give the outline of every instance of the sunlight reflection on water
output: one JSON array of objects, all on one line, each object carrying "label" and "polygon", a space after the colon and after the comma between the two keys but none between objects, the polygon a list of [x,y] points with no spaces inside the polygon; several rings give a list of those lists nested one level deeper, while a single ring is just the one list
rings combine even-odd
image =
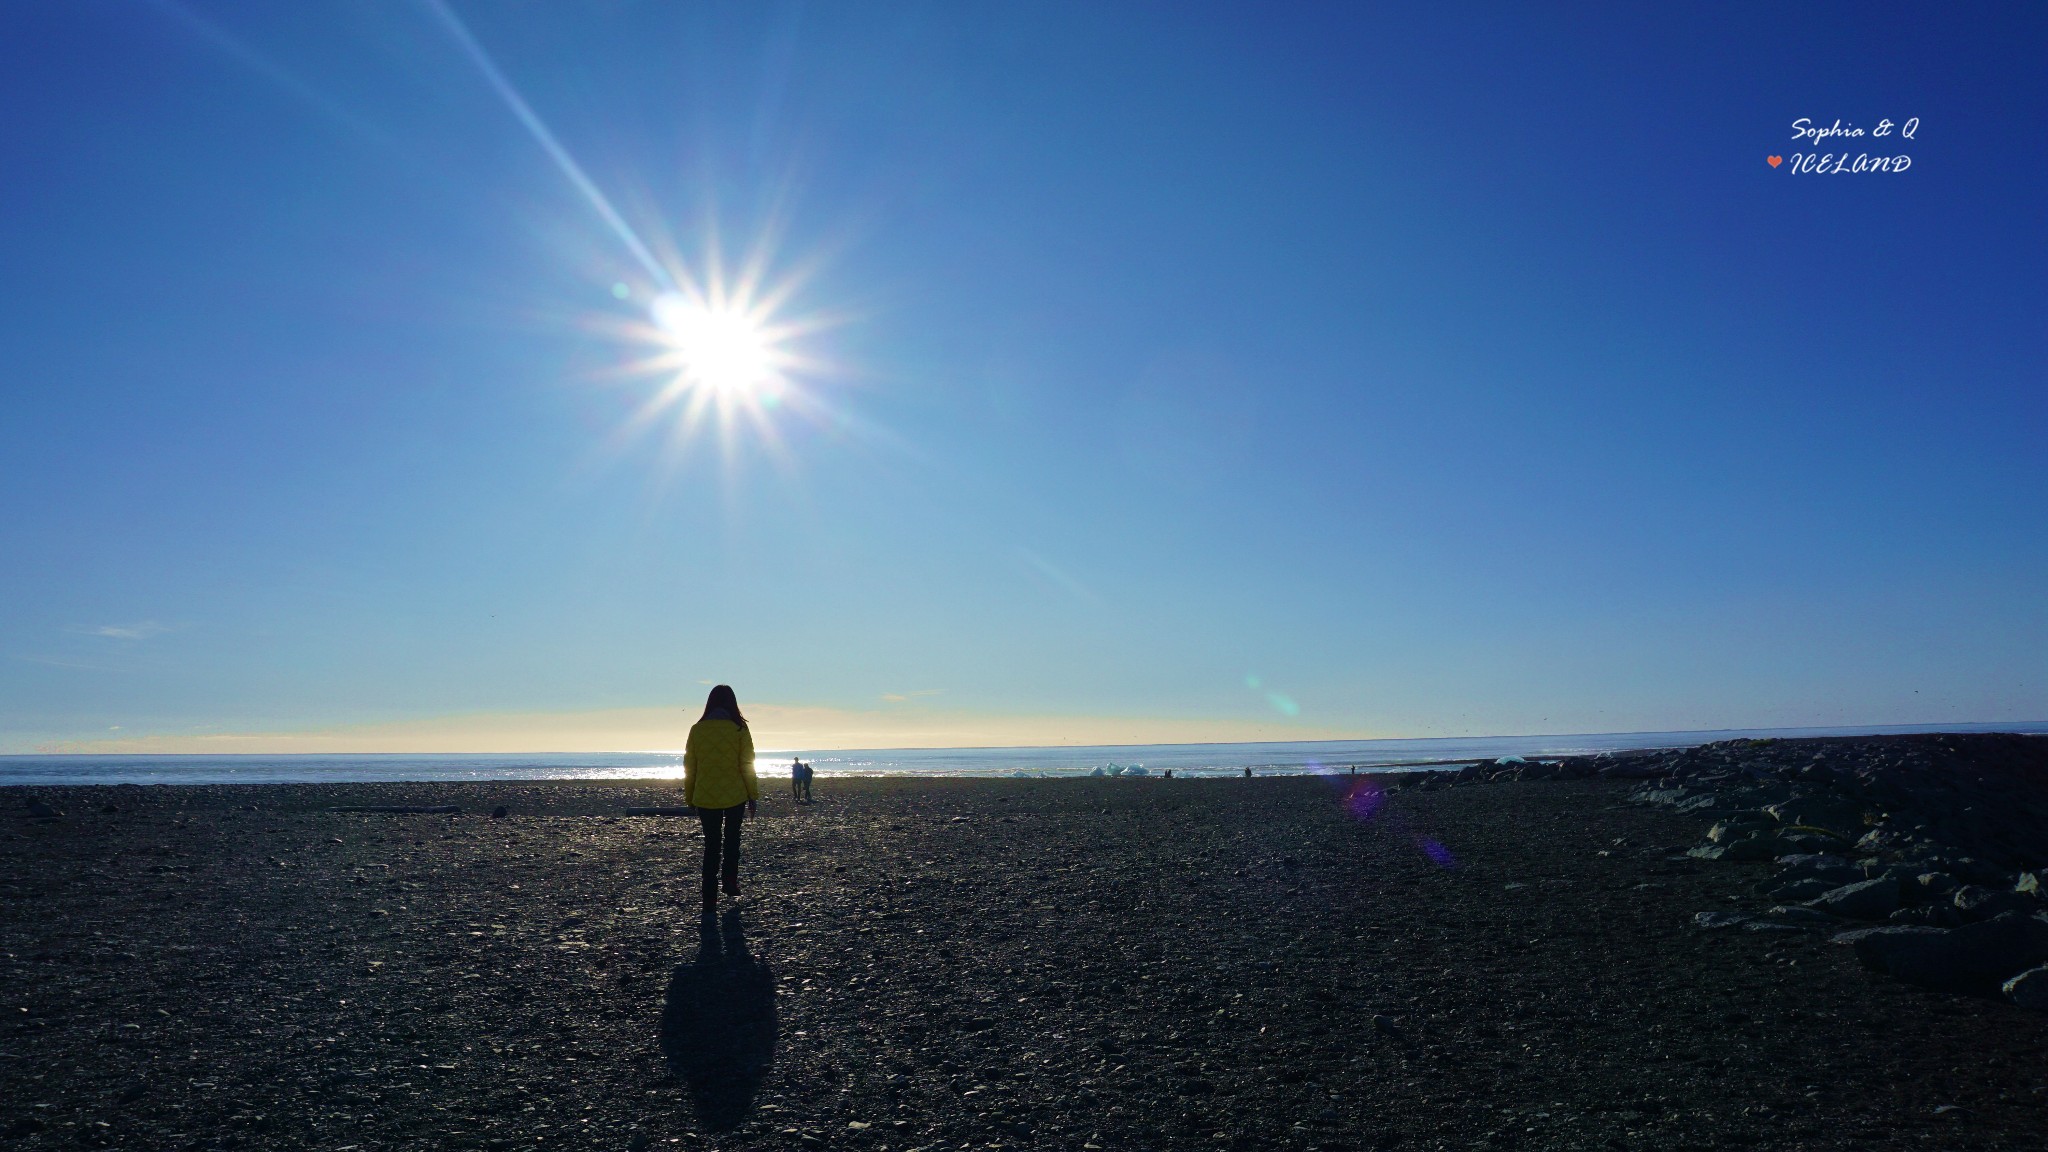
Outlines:
[{"label": "sunlight reflection on water", "polygon": [[[1247,766],[1257,775],[1347,775],[1351,768],[1398,772],[1448,762],[1596,753],[1600,751],[1685,746],[1732,738],[1824,736],[1937,731],[2048,732],[2048,723],[1599,734],[1501,737],[1077,747],[844,750],[769,749],[761,752],[756,764],[765,783],[786,777],[790,755],[799,755],[824,778],[843,776],[1064,777],[1125,774],[1156,778],[1171,769],[1179,777],[1241,776]],[[0,785],[107,784],[214,784],[533,780],[679,779],[684,771],[680,751],[564,754],[360,755],[0,755]],[[1370,802],[1355,797],[1347,802],[1357,816],[1357,805]]]}]

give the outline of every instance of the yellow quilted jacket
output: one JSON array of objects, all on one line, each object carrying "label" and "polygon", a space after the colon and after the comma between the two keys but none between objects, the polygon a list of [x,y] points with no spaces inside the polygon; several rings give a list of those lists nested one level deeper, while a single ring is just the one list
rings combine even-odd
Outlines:
[{"label": "yellow quilted jacket", "polygon": [[759,798],[760,790],[754,767],[755,754],[751,734],[745,727],[727,719],[704,719],[693,725],[688,737],[685,756],[684,794],[686,805],[713,809],[729,808]]}]

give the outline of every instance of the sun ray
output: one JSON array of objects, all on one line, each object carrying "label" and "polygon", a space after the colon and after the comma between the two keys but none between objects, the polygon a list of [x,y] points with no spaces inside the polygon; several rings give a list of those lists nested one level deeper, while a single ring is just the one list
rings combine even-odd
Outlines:
[{"label": "sun ray", "polygon": [[824,263],[824,253],[815,251],[792,270],[777,272],[789,187],[787,183],[765,206],[765,224],[730,255],[713,205],[706,203],[697,234],[701,257],[693,263],[683,257],[659,212],[649,208],[639,226],[628,220],[444,0],[425,0],[426,6],[488,85],[645,273],[638,290],[622,281],[612,281],[615,298],[640,300],[644,312],[630,320],[615,315],[594,321],[592,327],[616,340],[649,350],[596,376],[653,384],[610,439],[616,450],[667,422],[666,448],[671,462],[681,459],[711,423],[724,459],[732,462],[744,437],[782,465],[794,463],[783,437],[787,420],[808,419],[838,436],[856,423],[805,385],[832,372],[830,364],[797,348],[801,341],[845,319],[818,314],[790,315],[790,303]]}]

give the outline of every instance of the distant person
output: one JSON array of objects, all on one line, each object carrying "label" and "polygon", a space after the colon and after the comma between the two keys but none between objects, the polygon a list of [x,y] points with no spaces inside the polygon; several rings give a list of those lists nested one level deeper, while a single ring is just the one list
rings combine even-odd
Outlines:
[{"label": "distant person", "polygon": [[1253,772],[1251,766],[1248,765],[1243,768],[1243,776],[1248,779],[1253,777]]},{"label": "distant person", "polygon": [[801,800],[803,795],[806,767],[799,758],[793,758],[790,773],[791,792],[793,800]]},{"label": "distant person", "polygon": [[704,832],[703,897],[705,909],[716,909],[721,877],[725,895],[739,898],[738,872],[742,815],[756,815],[760,787],[755,773],[753,740],[732,688],[721,684],[711,689],[703,715],[691,729],[686,746],[684,786],[685,803],[697,811]]},{"label": "distant person", "polygon": [[801,801],[807,803],[812,802],[812,784],[815,774],[814,765],[806,763],[802,766],[801,789]]}]

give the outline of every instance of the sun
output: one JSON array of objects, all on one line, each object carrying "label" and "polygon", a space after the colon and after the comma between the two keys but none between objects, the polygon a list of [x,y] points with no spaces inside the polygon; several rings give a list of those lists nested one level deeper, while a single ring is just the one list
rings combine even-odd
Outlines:
[{"label": "sun", "polygon": [[664,293],[653,300],[649,314],[669,352],[678,383],[689,389],[704,389],[728,398],[751,396],[773,387],[779,376],[777,339],[760,316],[730,305],[721,307],[677,293]]},{"label": "sun", "polygon": [[839,315],[789,307],[805,281],[801,274],[770,278],[765,250],[751,256],[737,275],[729,275],[713,253],[697,271],[679,258],[663,264],[656,284],[614,282],[610,295],[632,311],[592,315],[591,329],[631,350],[616,364],[597,373],[636,393],[631,412],[612,439],[616,449],[651,434],[670,464],[679,464],[708,442],[731,464],[761,452],[781,466],[797,466],[787,438],[827,430],[843,435],[854,423],[825,393],[824,383],[840,378],[842,370],[813,347],[819,334],[843,321]]},{"label": "sun", "polygon": [[638,304],[633,320],[615,314],[593,318],[594,329],[639,351],[601,374],[626,384],[641,396],[614,439],[618,448],[648,432],[657,434],[671,463],[690,457],[707,433],[730,464],[754,448],[783,464],[795,466],[785,438],[806,429],[850,427],[844,413],[819,392],[818,382],[836,375],[832,365],[804,347],[810,337],[838,321],[824,313],[791,313],[787,308],[800,280],[765,283],[759,268],[766,258],[754,261],[736,281],[729,281],[715,262],[701,277],[688,274],[680,260],[665,270],[659,287],[614,283],[612,297]]}]

